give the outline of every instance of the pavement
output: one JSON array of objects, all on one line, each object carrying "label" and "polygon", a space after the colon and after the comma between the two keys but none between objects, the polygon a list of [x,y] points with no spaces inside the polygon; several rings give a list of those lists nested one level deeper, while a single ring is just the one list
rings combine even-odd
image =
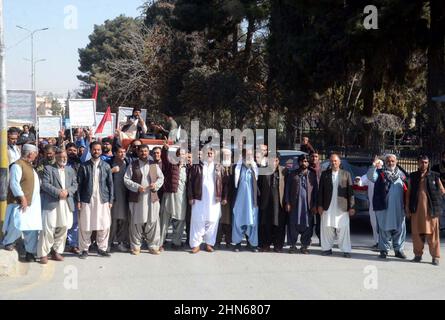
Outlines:
[{"label": "pavement", "polygon": [[17,251],[10,251],[0,250],[0,278],[10,276],[14,276],[18,274],[20,265],[18,261],[18,255]]},{"label": "pavement", "polygon": [[[426,299],[443,299],[445,295],[445,261],[439,266],[432,266],[427,246],[422,264],[396,258],[391,253],[387,260],[379,260],[378,253],[371,250],[372,243],[371,234],[367,225],[352,228],[353,253],[351,259],[343,258],[336,248],[333,256],[321,257],[321,247],[313,246],[309,255],[282,253],[254,253],[246,250],[238,253],[227,250],[220,250],[210,253],[202,251],[194,256],[186,251],[166,251],[157,257],[144,252],[138,256],[132,256],[128,253],[113,253],[111,258],[98,257],[93,254],[86,260],[81,260],[77,256],[67,255],[64,262],[50,261],[48,265],[20,263],[18,275],[7,277],[0,277],[0,299],[101,299],[212,300],[244,299],[251,300],[362,299]],[[409,259],[413,259],[412,244],[409,239],[406,244],[405,252]],[[314,244],[319,242],[314,236]]]}]

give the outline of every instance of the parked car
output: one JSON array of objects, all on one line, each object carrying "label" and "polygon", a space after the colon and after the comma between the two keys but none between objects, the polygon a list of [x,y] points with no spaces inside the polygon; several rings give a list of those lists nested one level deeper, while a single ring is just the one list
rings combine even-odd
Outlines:
[{"label": "parked car", "polygon": [[[353,182],[355,177],[359,176],[360,177],[366,174],[372,163],[374,159],[367,157],[350,157],[346,158],[341,158],[341,168],[350,172]],[[368,214],[369,208],[369,203],[367,191],[367,186],[361,187],[357,185],[353,186],[355,201],[355,207],[357,215]],[[326,170],[330,165],[329,160],[326,160],[321,163],[322,170]],[[399,164],[398,167],[408,178],[409,175]]]},{"label": "parked car", "polygon": [[294,171],[294,170],[298,169],[299,165],[298,164],[298,157],[301,155],[307,155],[307,153],[301,151],[293,150],[277,150],[277,154],[279,155],[280,159],[280,165],[286,168],[290,171]]}]

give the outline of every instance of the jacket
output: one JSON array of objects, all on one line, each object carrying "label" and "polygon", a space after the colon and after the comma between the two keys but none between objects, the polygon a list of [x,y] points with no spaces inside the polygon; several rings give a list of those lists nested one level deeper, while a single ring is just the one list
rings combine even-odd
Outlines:
[{"label": "jacket", "polygon": [[[260,197],[260,201],[259,210],[266,210],[268,207],[270,199],[270,195],[272,190],[272,185],[271,180],[273,176],[273,173],[269,175],[261,175],[258,179],[258,186]],[[284,169],[281,165],[278,169],[279,175],[279,197],[280,207],[284,208],[285,184],[285,178]]]},{"label": "jacket", "polygon": [[[78,197],[80,202],[85,203],[90,203],[93,191],[94,168],[94,164],[92,160],[89,160],[81,165],[78,172]],[[114,190],[112,174],[110,166],[105,162],[103,160],[99,160],[98,170],[100,171],[99,180],[99,185],[100,197],[101,203],[108,203],[112,204],[114,200]]]},{"label": "jacket", "polygon": [[[442,202],[442,196],[440,183],[440,177],[437,173],[429,171],[425,176],[426,180],[426,191],[428,199],[428,205],[432,217],[436,217],[440,216],[443,211]],[[409,197],[408,195],[409,202],[408,206],[411,214],[415,214],[417,210],[419,191],[421,175],[421,171],[417,171],[410,174],[409,185]]]},{"label": "jacket", "polygon": [[[386,210],[388,205],[387,202],[387,195],[389,190],[390,182],[385,176],[385,173],[383,169],[376,169],[377,177],[375,181],[374,188],[374,193],[372,201],[373,201],[373,209],[376,211]],[[401,172],[401,180],[403,181],[403,185],[404,191],[407,191],[406,183],[406,179],[405,175]],[[368,172],[368,178],[370,181],[374,181],[370,175],[373,169],[372,167]]]},{"label": "jacket", "polygon": [[[300,192],[301,182],[300,170],[297,170],[289,174],[286,184],[286,192],[285,203],[291,205],[291,213],[297,206],[297,200]],[[318,193],[318,180],[316,171],[309,168],[308,170],[307,183],[308,181],[307,192],[307,198],[309,206],[309,210],[316,207],[317,203]]]},{"label": "jacket", "polygon": [[[339,173],[338,196],[338,205],[340,210],[344,211],[348,211],[354,207],[354,197],[352,185],[352,179],[350,173],[347,171],[340,169],[338,175]],[[332,173],[332,168],[322,172],[320,179],[317,201],[317,206],[322,207],[324,211],[328,211],[331,201],[333,192]]]},{"label": "jacket", "polygon": [[[51,211],[57,208],[60,200],[59,197],[60,192],[63,188],[62,187],[61,179],[57,165],[49,166],[45,166],[42,176],[41,193],[41,198],[42,210]],[[76,174],[73,168],[65,166],[65,188],[68,192],[68,197],[66,200],[69,208],[73,213],[75,209],[74,201],[75,203],[75,197],[78,187],[77,179]]]},{"label": "jacket", "polygon": [[[201,200],[202,198],[203,174],[202,169],[203,171],[203,163],[201,162],[198,164],[192,165],[189,170],[187,182],[187,197],[189,201],[194,200]],[[221,165],[215,163],[215,169],[214,173],[215,177],[215,196],[217,203],[222,201],[223,186],[222,182]]]},{"label": "jacket", "polygon": [[164,192],[171,193],[176,193],[178,189],[179,181],[179,177],[180,171],[179,164],[173,164],[169,161],[168,156],[168,150],[163,146],[161,153],[162,166],[162,170],[164,175],[164,184],[163,188]]}]

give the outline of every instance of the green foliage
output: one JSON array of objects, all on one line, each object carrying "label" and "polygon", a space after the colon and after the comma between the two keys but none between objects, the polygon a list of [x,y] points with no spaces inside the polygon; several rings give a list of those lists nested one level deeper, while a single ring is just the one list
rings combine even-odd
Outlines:
[{"label": "green foliage", "polygon": [[52,115],[55,116],[63,115],[63,109],[62,105],[58,100],[53,98],[51,103],[51,107]]},{"label": "green foliage", "polygon": [[[280,139],[291,145],[296,139],[297,129],[308,128],[320,131],[320,144],[333,144],[370,145],[373,128],[370,121],[380,113],[394,115],[401,119],[408,119],[416,112],[424,117],[423,126],[430,117],[427,107],[426,90],[441,74],[428,78],[428,64],[432,61],[439,66],[444,66],[443,42],[436,41],[434,60],[427,54],[431,48],[429,33],[434,33],[437,40],[443,39],[443,31],[431,30],[431,11],[435,10],[436,18],[445,16],[445,12],[439,12],[437,0],[424,1],[410,0],[322,0],[318,1],[300,0],[162,0],[146,2],[141,8],[143,17],[136,19],[121,16],[95,27],[87,47],[79,50],[81,74],[78,78],[84,82],[83,96],[90,97],[94,82],[99,81],[101,87],[99,99],[104,106],[104,99],[114,107],[121,105],[142,105],[150,109],[151,113],[172,112],[186,121],[198,117],[203,125],[218,128],[249,126],[255,128],[279,128]],[[366,16],[362,9],[371,3],[378,8],[378,29],[365,30],[363,23]]]}]

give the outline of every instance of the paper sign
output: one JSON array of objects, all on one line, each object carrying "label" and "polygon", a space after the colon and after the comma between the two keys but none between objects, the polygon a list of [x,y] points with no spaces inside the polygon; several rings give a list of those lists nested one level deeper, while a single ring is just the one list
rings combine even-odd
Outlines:
[{"label": "paper sign", "polygon": [[32,124],[36,123],[37,109],[36,102],[36,98],[35,91],[29,90],[7,90],[7,107],[8,105],[7,116],[8,120],[20,122],[30,123]]},{"label": "paper sign", "polygon": [[69,101],[69,111],[71,126],[74,127],[94,127],[96,124],[96,101],[93,99],[74,99]]},{"label": "paper sign", "polygon": [[[95,134],[96,137],[101,138],[112,136],[114,136],[115,131],[116,127],[116,114],[111,112],[112,122],[107,122],[104,127],[103,132],[100,134]],[[99,125],[105,114],[106,113],[100,112],[96,112],[96,124]],[[93,130],[96,131],[96,127],[94,127]]]},{"label": "paper sign", "polygon": [[39,137],[43,138],[47,138],[58,137],[59,133],[59,132],[62,128],[62,121],[60,116],[39,116],[38,119],[38,123]]}]

